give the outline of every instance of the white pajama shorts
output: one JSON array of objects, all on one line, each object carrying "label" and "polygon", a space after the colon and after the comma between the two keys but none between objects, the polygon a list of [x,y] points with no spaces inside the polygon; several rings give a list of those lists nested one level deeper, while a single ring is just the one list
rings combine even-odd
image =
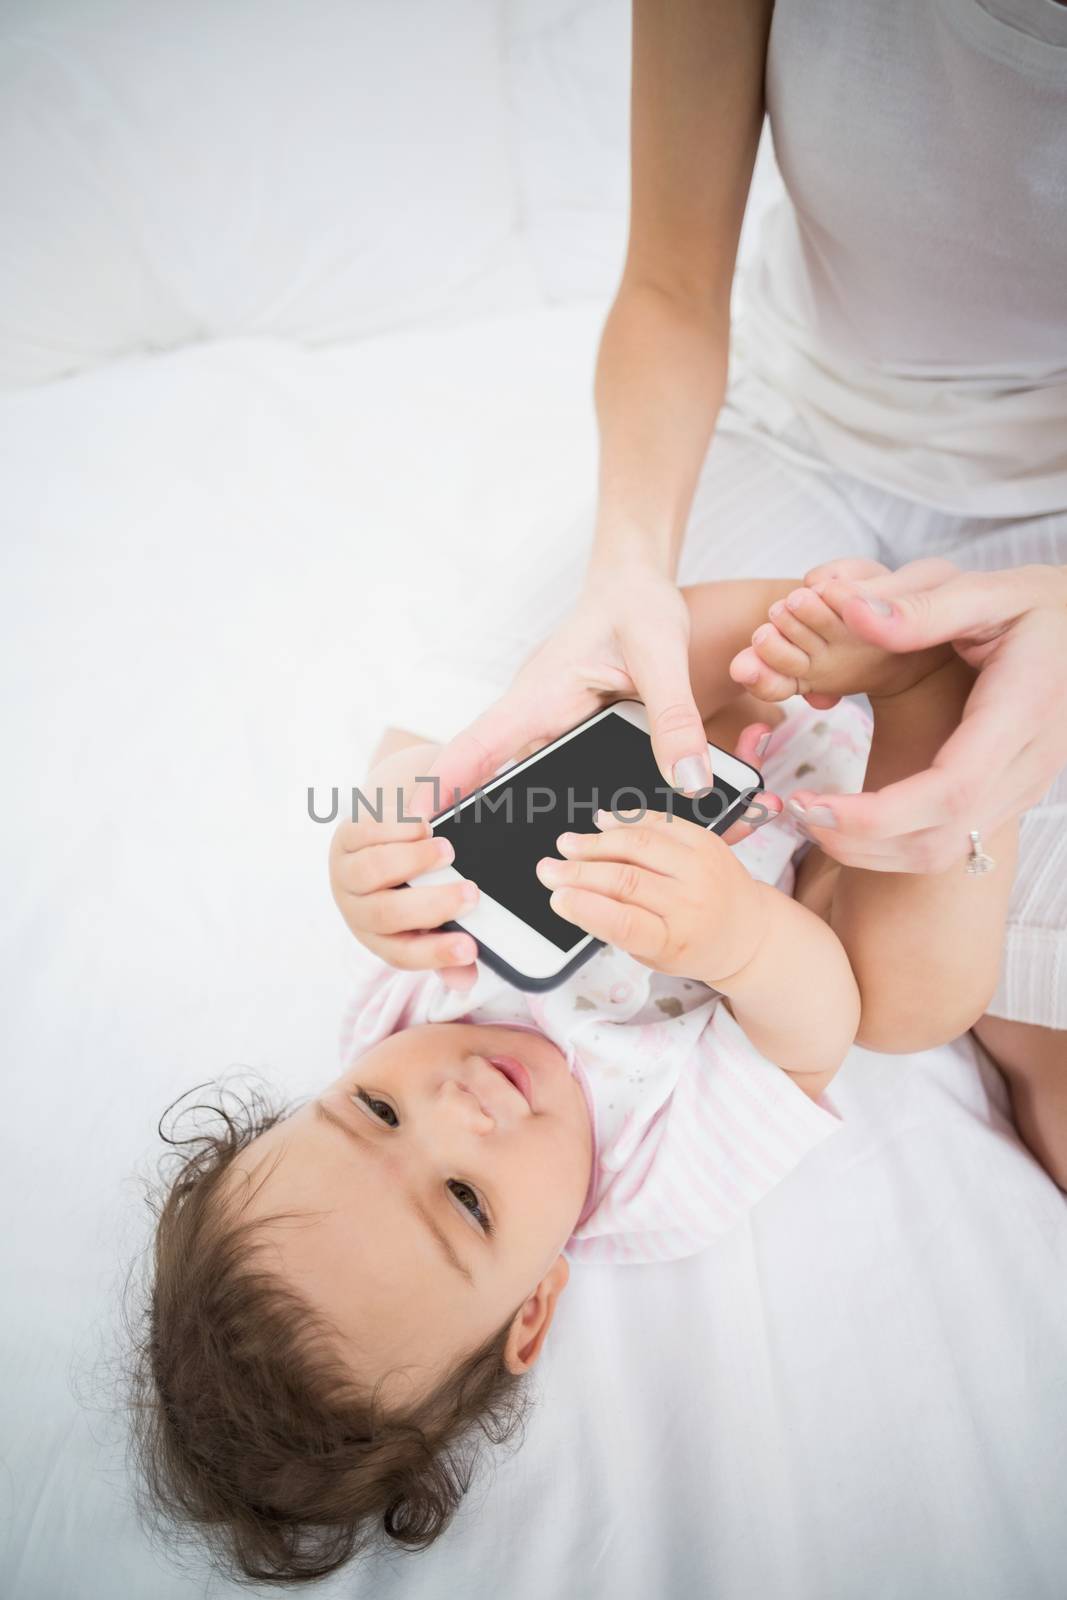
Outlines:
[{"label": "white pajama shorts", "polygon": [[[678,576],[682,585],[719,578],[800,575],[818,563],[840,556],[868,557],[894,568],[921,557],[939,554],[967,570],[993,570],[1031,563],[1067,564],[1067,511],[1012,519],[963,516],[930,508],[864,482],[820,461],[803,424],[792,414],[771,434],[748,419],[743,408],[729,403],[723,410],[694,495]],[[1067,1030],[1067,770],[1060,773],[1041,802],[1021,817],[1018,871],[1010,903],[1002,977],[989,1012],[1002,1018]],[[961,839],[961,864],[968,843]]]}]

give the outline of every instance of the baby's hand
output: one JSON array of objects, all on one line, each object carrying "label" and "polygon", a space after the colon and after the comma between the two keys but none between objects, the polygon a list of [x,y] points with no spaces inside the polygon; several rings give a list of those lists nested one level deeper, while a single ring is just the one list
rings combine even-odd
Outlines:
[{"label": "baby's hand", "polygon": [[433,838],[427,820],[399,821],[396,803],[398,785],[406,801],[399,815],[411,815],[409,802],[415,776],[425,773],[438,747],[423,745],[398,751],[374,768],[363,791],[377,808],[381,798],[382,821],[368,814],[355,821],[341,822],[332,838],[329,859],[330,886],[335,901],[353,935],[368,949],[393,966],[414,970],[437,969],[456,978],[473,974],[477,951],[471,935],[455,931],[442,933],[432,932],[478,901],[478,888],[464,880],[445,885],[410,886],[410,879],[452,860],[454,853],[449,842]]},{"label": "baby's hand", "polygon": [[537,865],[538,878],[553,891],[550,904],[559,915],[605,942],[625,950],[643,964],[661,972],[698,979],[716,987],[748,964],[758,949],[764,934],[766,904],[757,884],[721,838],[693,822],[661,812],[615,814],[601,810],[595,815],[600,834],[561,834],[557,842],[565,861],[546,856]]}]

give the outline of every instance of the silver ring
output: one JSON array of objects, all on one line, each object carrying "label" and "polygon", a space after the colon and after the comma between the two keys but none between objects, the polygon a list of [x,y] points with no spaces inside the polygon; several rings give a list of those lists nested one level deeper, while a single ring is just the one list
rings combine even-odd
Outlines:
[{"label": "silver ring", "polygon": [[984,851],[978,830],[970,830],[969,835],[969,853],[965,865],[965,869],[969,874],[976,875],[983,874],[993,870],[996,864],[995,860]]}]

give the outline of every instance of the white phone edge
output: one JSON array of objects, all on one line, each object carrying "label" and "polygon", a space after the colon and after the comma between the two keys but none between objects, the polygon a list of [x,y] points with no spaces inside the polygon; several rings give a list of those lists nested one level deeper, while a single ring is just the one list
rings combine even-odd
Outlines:
[{"label": "white phone edge", "polygon": [[[551,979],[594,941],[591,935],[581,933],[574,945],[563,952],[489,895],[483,888],[476,906],[453,920],[516,972],[538,983]],[[618,714],[647,734],[650,730],[644,706],[636,701],[618,701],[603,709],[524,760],[502,768],[483,788],[432,819],[432,828],[474,803],[476,799],[505,783],[605,717]],[[729,814],[744,807],[744,792],[762,784],[757,770],[716,747],[707,746],[713,757],[713,770],[742,795]],[[411,880],[412,886],[450,883],[463,877],[451,864],[424,873]]]}]

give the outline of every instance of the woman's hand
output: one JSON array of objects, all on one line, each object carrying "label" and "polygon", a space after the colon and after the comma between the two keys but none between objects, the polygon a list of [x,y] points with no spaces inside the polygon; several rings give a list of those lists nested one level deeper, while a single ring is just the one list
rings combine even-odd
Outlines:
[{"label": "woman's hand", "polygon": [[658,811],[616,813],[601,810],[595,815],[600,834],[561,833],[556,845],[566,860],[544,857],[537,865],[538,878],[552,890],[551,906],[563,918],[657,971],[701,980],[715,987],[749,965],[765,936],[766,906],[759,886],[721,838],[696,823]]},{"label": "woman's hand", "polygon": [[456,791],[467,794],[490,779],[500,766],[546,744],[605,705],[622,697],[642,700],[647,711],[657,763],[667,783],[690,792],[712,784],[703,727],[690,684],[688,660],[689,612],[674,581],[649,563],[634,561],[592,571],[572,612],[520,668],[508,690],[444,748],[426,772],[436,777],[439,785],[423,784],[413,797],[414,810],[426,817],[452,803]]},{"label": "woman's hand", "polygon": [[[939,872],[964,862],[971,829],[988,836],[1040,800],[1067,761],[1067,568],[1038,565],[985,573],[961,573],[942,561],[917,561],[884,576],[854,582],[855,596],[845,605],[844,620],[858,636],[892,651],[909,651],[947,641],[979,674],[959,725],[928,770],[877,791],[849,796],[799,791],[793,796],[808,812],[808,831],[825,852],[846,865],[885,871]],[[844,581],[849,573],[833,564],[806,575],[806,584],[837,571]],[[830,827],[812,824],[811,807],[834,820]]]}]

